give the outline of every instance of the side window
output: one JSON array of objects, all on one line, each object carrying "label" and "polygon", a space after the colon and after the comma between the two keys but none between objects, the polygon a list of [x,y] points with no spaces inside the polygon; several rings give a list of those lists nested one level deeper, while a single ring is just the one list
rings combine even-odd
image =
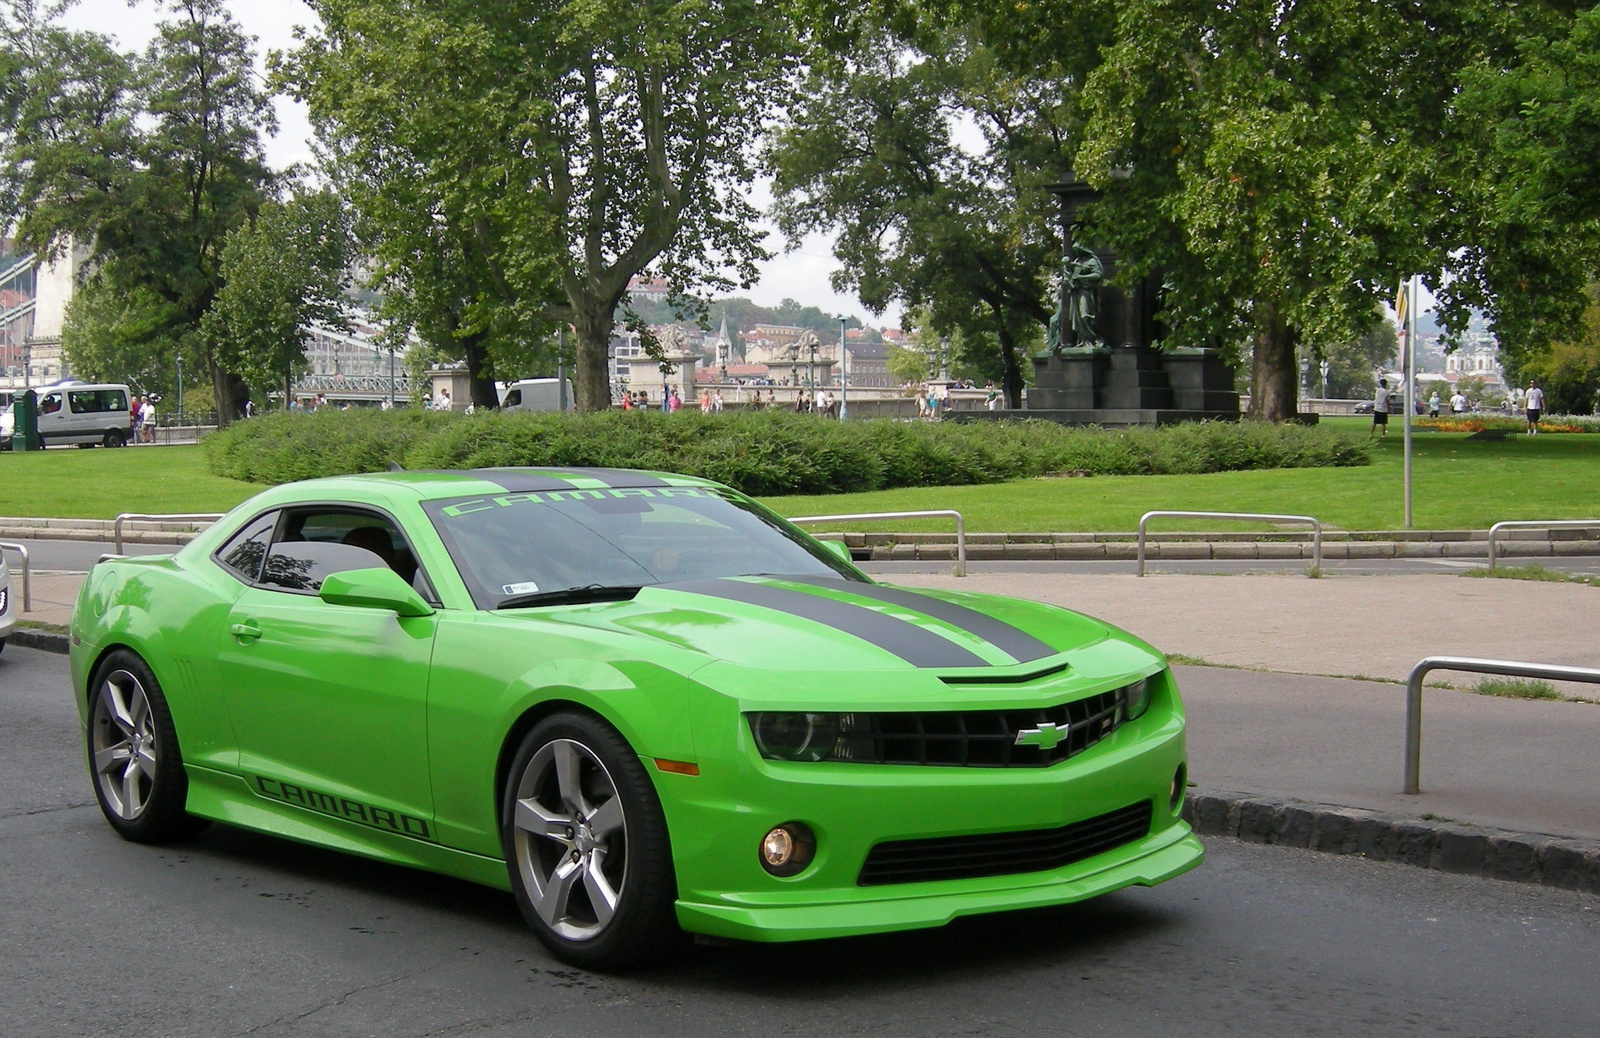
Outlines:
[{"label": "side window", "polygon": [[121,390],[89,390],[70,392],[68,396],[71,412],[78,414],[118,412],[127,410],[128,404],[125,396]]},{"label": "side window", "polygon": [[47,415],[60,411],[62,404],[62,396],[60,392],[53,392],[46,395],[39,401],[38,414]]},{"label": "side window", "polygon": [[504,408],[514,408],[520,406],[522,391],[519,389],[514,389],[507,392],[506,396],[501,405]]},{"label": "side window", "polygon": [[254,583],[258,578],[278,516],[278,512],[271,512],[246,525],[216,553],[215,557],[219,564],[247,583]]},{"label": "side window", "polygon": [[340,509],[299,509],[288,512],[268,553],[259,583],[291,591],[316,592],[328,574],[361,568],[388,567],[432,602],[437,600],[403,536],[389,519],[377,513]]}]

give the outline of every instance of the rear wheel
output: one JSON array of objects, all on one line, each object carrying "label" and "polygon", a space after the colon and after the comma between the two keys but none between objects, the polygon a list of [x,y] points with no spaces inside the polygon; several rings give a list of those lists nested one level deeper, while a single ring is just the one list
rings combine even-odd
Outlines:
[{"label": "rear wheel", "polygon": [[523,740],[512,762],[502,800],[503,841],[514,895],[529,926],[557,956],[575,965],[603,969],[625,968],[664,955],[681,941],[674,910],[676,886],[665,819],[654,788],[637,755],[619,733],[595,717],[565,712],[543,720]]},{"label": "rear wheel", "polygon": [[96,671],[92,687],[87,750],[98,802],[108,822],[125,838],[138,842],[157,843],[180,839],[200,831],[208,824],[185,813],[187,785],[175,730],[162,690],[145,661],[129,650],[118,650],[107,656]]},{"label": "rear wheel", "polygon": [[110,430],[105,433],[103,440],[103,445],[108,448],[119,447],[124,446],[126,442],[121,432],[114,430]]}]

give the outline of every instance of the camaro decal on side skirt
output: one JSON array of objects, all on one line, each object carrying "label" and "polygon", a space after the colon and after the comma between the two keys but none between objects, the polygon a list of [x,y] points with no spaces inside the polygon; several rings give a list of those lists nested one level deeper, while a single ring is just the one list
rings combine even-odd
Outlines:
[{"label": "camaro decal on side skirt", "polygon": [[255,775],[254,783],[259,793],[268,798],[388,832],[436,843],[428,823],[422,819],[344,798],[336,797],[300,786]]},{"label": "camaro decal on side skirt", "polygon": [[961,668],[988,667],[989,663],[967,649],[937,634],[908,622],[861,606],[799,591],[738,580],[720,578],[665,585],[671,590],[739,601],[802,617],[851,634],[890,652],[916,667],[929,668]]},{"label": "camaro decal on side skirt", "polygon": [[972,609],[931,596],[879,585],[845,581],[826,577],[795,576],[786,578],[796,583],[846,590],[851,594],[909,608],[954,626],[986,641],[1012,656],[1021,664],[1056,654],[1057,650],[1039,639],[1011,625]]}]

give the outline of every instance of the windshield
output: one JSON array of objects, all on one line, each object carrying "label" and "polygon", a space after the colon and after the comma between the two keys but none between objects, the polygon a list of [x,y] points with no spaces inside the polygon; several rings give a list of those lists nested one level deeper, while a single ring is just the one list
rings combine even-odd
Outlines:
[{"label": "windshield", "polygon": [[743,497],[712,487],[636,487],[535,492],[424,502],[424,506],[479,607],[487,609],[571,589],[635,588],[680,581],[762,574],[824,576],[860,580],[848,566]]}]

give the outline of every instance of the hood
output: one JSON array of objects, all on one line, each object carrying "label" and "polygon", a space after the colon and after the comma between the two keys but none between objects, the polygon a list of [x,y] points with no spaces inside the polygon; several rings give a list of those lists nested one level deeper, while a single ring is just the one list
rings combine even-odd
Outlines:
[{"label": "hood", "polygon": [[1004,675],[1041,671],[1060,664],[1058,655],[1106,640],[1109,628],[1085,616],[1053,606],[997,596],[903,588],[836,579],[760,577],[705,580],[646,587],[632,601],[553,612],[541,609],[541,618],[648,637],[716,661],[754,669],[815,672],[893,672],[920,671]]}]

